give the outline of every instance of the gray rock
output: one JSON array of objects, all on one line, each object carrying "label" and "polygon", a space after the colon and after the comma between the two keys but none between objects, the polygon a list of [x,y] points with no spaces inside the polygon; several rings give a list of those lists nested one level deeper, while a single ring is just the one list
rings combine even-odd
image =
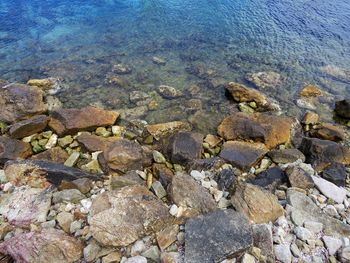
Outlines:
[{"label": "gray rock", "polygon": [[130,258],[129,258],[125,261],[123,262],[126,263],[147,263],[147,259],[145,257],[141,256],[135,256]]},{"label": "gray rock", "polygon": [[77,203],[81,200],[85,198],[86,198],[79,190],[75,189],[66,189],[68,190],[64,190],[57,192],[56,191],[53,195],[53,200],[52,198],[53,203],[69,202],[73,203]]},{"label": "gray rock", "polygon": [[274,248],[276,259],[283,263],[291,263],[292,259],[292,256],[289,245],[275,245]]},{"label": "gray rock", "polygon": [[243,259],[242,257],[241,263],[254,263],[256,262],[254,256],[251,255],[247,253],[245,255],[244,253]]},{"label": "gray rock", "polygon": [[337,101],[336,104],[335,111],[337,114],[338,115],[344,118],[346,118],[350,119],[350,99],[343,99],[345,100]]},{"label": "gray rock", "polygon": [[327,197],[330,198],[336,202],[340,204],[343,203],[344,200],[346,196],[346,190],[343,188],[339,187],[332,183],[322,178],[314,176],[312,176],[313,182],[314,180],[315,185],[319,191]]},{"label": "gray rock", "polygon": [[315,234],[316,234],[320,233],[323,229],[323,224],[318,222],[310,221],[305,221],[304,223],[304,227],[306,228]]},{"label": "gray rock", "polygon": [[307,229],[303,227],[299,227],[299,226],[295,228],[294,227],[294,232],[298,238],[302,240],[302,241],[306,241],[314,238],[312,233]]},{"label": "gray rock", "polygon": [[253,241],[254,247],[258,247],[261,251],[261,255],[265,256],[273,262],[275,261],[274,251],[273,248],[273,244],[272,229],[271,225],[267,224],[256,224],[252,226],[253,234]]},{"label": "gray rock", "polygon": [[340,239],[329,236],[323,236],[322,239],[328,251],[328,253],[330,256],[335,255],[337,251],[341,248],[342,244],[342,241]]},{"label": "gray rock", "polygon": [[276,163],[284,163],[282,164],[288,163],[292,163],[298,160],[299,159],[303,161],[304,162],[305,161],[305,157],[303,153],[297,149],[292,148],[294,149],[289,149],[273,150],[268,153],[268,156]]},{"label": "gray rock", "polygon": [[340,252],[338,257],[339,259],[342,263],[346,263],[350,262],[350,246],[346,246],[348,247],[343,248]]},{"label": "gray rock", "polygon": [[246,250],[252,245],[253,240],[251,227],[246,217],[242,214],[233,210],[229,209],[227,210],[218,210],[207,215],[203,215],[196,218],[191,219],[186,222],[185,229],[185,262],[190,263],[195,263],[199,262],[206,263],[218,262],[229,256],[233,256]]}]

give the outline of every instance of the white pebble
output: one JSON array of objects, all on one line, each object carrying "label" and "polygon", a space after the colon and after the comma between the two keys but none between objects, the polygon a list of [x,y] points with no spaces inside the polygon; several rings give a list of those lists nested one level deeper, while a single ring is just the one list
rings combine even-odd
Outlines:
[{"label": "white pebble", "polygon": [[202,173],[196,170],[192,170],[190,174],[195,180],[200,181],[204,179],[205,177],[206,176]]},{"label": "white pebble", "polygon": [[178,208],[177,205],[173,204],[170,208],[169,212],[172,216],[176,216],[178,212]]}]

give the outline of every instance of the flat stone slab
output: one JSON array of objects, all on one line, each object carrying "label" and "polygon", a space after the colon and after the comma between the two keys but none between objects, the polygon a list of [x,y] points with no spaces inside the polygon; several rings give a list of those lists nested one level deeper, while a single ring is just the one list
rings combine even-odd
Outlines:
[{"label": "flat stone slab", "polygon": [[344,188],[336,186],[336,185],[320,177],[314,176],[312,176],[312,178],[318,190],[327,197],[330,198],[336,202],[340,204],[342,204],[346,196],[346,191]]}]

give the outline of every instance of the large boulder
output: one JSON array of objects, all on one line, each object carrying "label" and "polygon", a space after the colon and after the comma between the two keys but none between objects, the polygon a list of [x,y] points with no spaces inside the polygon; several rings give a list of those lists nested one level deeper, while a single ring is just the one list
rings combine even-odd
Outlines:
[{"label": "large boulder", "polygon": [[98,127],[112,125],[114,124],[119,116],[119,113],[113,111],[109,111],[89,106],[79,109],[59,109],[51,113],[51,118],[49,122],[49,127],[54,130],[57,134],[61,135],[70,134],[74,134],[78,132],[83,130],[92,131]]},{"label": "large boulder", "polygon": [[231,209],[226,210],[217,210],[209,214],[196,217],[187,221],[185,227],[185,262],[190,263],[205,263],[220,262],[228,257],[238,255],[248,249],[253,243],[251,227],[246,217],[242,214]]},{"label": "large boulder", "polygon": [[291,132],[293,125],[293,121],[291,118],[272,115],[263,113],[247,114],[238,112],[232,114],[228,117],[225,118],[218,128],[218,134],[227,140],[239,140],[259,142],[264,143],[270,150],[280,144],[283,144],[289,141],[291,137]]},{"label": "large boulder", "polygon": [[345,100],[338,101],[336,102],[335,111],[339,116],[345,118],[350,119],[350,99],[343,99]]},{"label": "large boulder", "polygon": [[48,117],[45,115],[39,115],[33,117],[29,119],[14,123],[10,128],[8,134],[13,138],[18,139],[41,132],[42,131],[46,128],[48,121]]},{"label": "large boulder", "polygon": [[[132,186],[127,186],[118,191],[114,191],[104,194],[102,201],[104,205],[97,210],[95,208],[90,222],[91,232],[93,236],[97,241],[106,246],[127,246],[143,236],[158,232],[170,224],[172,220],[171,216],[166,205],[143,186],[136,185]],[[94,202],[99,202],[100,199],[95,199]]]},{"label": "large boulder", "polygon": [[82,243],[74,238],[69,236],[62,231],[54,229],[44,229],[40,232],[35,232],[23,233],[16,235],[0,244],[0,253],[9,255],[17,262],[40,263],[50,262],[55,263],[71,263],[76,262],[81,258],[83,247]]},{"label": "large boulder", "polygon": [[27,85],[17,84],[10,84],[5,86],[0,89],[0,120],[8,123],[12,123],[19,120],[23,120],[39,114],[45,113],[47,110],[47,105],[44,103],[43,98],[44,92],[37,87],[32,87]]},{"label": "large boulder", "polygon": [[99,136],[91,134],[88,132],[82,132],[77,138],[77,140],[81,146],[85,149],[90,152],[103,151],[105,150],[109,143],[119,140],[121,138],[115,137],[110,137],[106,138]]},{"label": "large boulder", "polygon": [[4,136],[0,136],[0,165],[4,165],[8,160],[22,159],[26,159],[32,155],[32,149],[30,144],[17,140],[9,138]]}]

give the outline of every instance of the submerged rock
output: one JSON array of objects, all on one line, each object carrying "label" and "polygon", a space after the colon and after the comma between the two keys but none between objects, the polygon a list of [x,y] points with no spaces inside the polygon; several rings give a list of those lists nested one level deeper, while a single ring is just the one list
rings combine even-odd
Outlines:
[{"label": "submerged rock", "polygon": [[309,84],[309,85],[304,86],[300,91],[299,94],[301,97],[316,97],[324,95],[322,93],[322,92],[317,86]]},{"label": "submerged rock", "polygon": [[326,65],[328,66],[321,67],[321,71],[336,79],[347,82],[350,82],[350,70],[345,69],[332,65]]},{"label": "submerged rock", "polygon": [[18,122],[10,126],[9,133],[9,135],[13,138],[18,139],[35,134],[36,133],[42,132],[46,127],[48,122],[48,117],[45,115],[38,115],[26,120]]},{"label": "submerged rock", "polygon": [[336,102],[335,111],[339,116],[345,118],[350,119],[350,99],[343,99],[345,100],[338,101]]},{"label": "submerged rock", "polygon": [[163,97],[167,99],[172,99],[177,98],[183,96],[183,93],[175,88],[170,86],[164,85],[160,85],[158,88],[158,93]]},{"label": "submerged rock", "polygon": [[2,136],[0,136],[0,165],[4,165],[8,160],[23,159],[25,159],[29,157],[33,154],[31,145],[28,143]]},{"label": "submerged rock", "polygon": [[28,80],[27,85],[31,86],[35,86],[50,94],[52,94],[57,93],[60,89],[60,83],[59,79],[55,78],[47,78],[45,79],[32,79]]},{"label": "submerged rock", "polygon": [[179,121],[175,121],[171,122],[163,123],[148,125],[145,127],[148,133],[153,136],[158,141],[161,137],[165,137],[179,131],[186,131],[190,130],[190,125],[187,123]]},{"label": "submerged rock", "polygon": [[268,72],[259,72],[251,74],[247,76],[247,80],[252,82],[253,83],[258,87],[264,89],[268,88],[269,89],[273,89],[278,87],[282,84],[284,80],[282,76],[279,73],[271,71],[266,71]]}]

